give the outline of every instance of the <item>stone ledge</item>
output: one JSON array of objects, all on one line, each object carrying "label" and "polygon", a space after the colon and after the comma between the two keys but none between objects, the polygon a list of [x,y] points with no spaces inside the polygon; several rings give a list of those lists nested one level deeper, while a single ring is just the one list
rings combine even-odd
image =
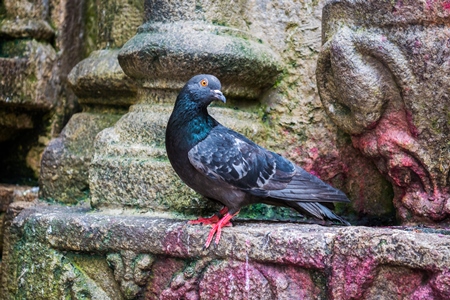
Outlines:
[{"label": "stone ledge", "polygon": [[[233,227],[224,228],[219,246],[201,250],[210,227],[187,225],[186,221],[139,214],[119,215],[113,211],[93,212],[83,208],[68,208],[56,206],[35,206],[24,210],[12,221],[9,250],[20,246],[22,254],[15,254],[15,258],[4,257],[9,270],[24,268],[20,257],[30,250],[25,247],[43,247],[62,257],[86,254],[100,258],[105,256],[116,261],[129,260],[146,258],[145,274],[154,274],[150,281],[145,281],[140,277],[142,293],[156,293],[153,284],[160,279],[166,283],[157,292],[181,296],[188,292],[179,286],[189,286],[190,292],[210,296],[215,293],[208,284],[215,282],[212,277],[250,268],[261,278],[251,283],[254,287],[267,285],[266,279],[270,281],[271,289],[279,288],[274,274],[294,268],[297,273],[308,274],[311,286],[303,287],[309,291],[321,290],[321,299],[372,299],[372,295],[399,291],[411,300],[422,294],[437,300],[449,297],[450,285],[450,233],[448,229],[342,227],[328,227],[288,223],[270,223],[235,221]],[[202,265],[195,275],[186,275],[192,262]],[[170,270],[163,269],[166,264],[175,263]],[[237,280],[236,284],[246,287],[248,283]],[[32,288],[32,283],[22,285],[21,289]],[[10,283],[18,279],[8,274]],[[316,283],[312,278],[316,275],[322,278]],[[136,285],[135,296],[140,288]]]}]

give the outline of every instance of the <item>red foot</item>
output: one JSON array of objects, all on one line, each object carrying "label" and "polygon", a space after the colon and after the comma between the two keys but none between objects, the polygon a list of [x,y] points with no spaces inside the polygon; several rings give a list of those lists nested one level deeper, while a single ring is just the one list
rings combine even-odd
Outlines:
[{"label": "red foot", "polygon": [[215,242],[217,246],[220,240],[222,228],[226,226],[231,226],[230,220],[239,213],[239,211],[232,215],[228,213],[226,213],[224,217],[217,223],[214,225],[210,232],[208,236],[205,244],[203,248],[203,249],[207,249],[209,246],[215,234],[216,235]]},{"label": "red foot", "polygon": [[219,222],[221,217],[228,212],[228,208],[227,207],[223,207],[218,213],[213,215],[212,217],[206,218],[202,218],[200,217],[195,220],[188,221],[188,224],[194,225],[197,224],[207,225],[216,224]]}]

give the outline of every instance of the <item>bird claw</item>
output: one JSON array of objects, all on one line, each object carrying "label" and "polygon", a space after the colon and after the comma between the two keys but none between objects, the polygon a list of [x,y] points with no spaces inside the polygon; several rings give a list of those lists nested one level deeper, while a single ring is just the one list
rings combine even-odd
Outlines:
[{"label": "bird claw", "polygon": [[203,250],[207,249],[210,245],[215,235],[215,242],[216,246],[218,245],[220,240],[222,229],[224,227],[232,226],[231,222],[230,221],[233,217],[239,213],[239,210],[238,212],[232,215],[228,213],[227,213],[222,217],[218,223],[214,224],[208,235],[206,242],[203,248]]},{"label": "bird claw", "polygon": [[206,218],[202,218],[200,217],[195,220],[192,220],[188,221],[188,224],[193,225],[201,224],[204,225],[212,225],[217,223],[221,220],[220,219],[218,215],[213,215],[212,217]]},{"label": "bird claw", "polygon": [[[228,208],[227,207],[223,207],[219,212],[208,218],[204,218],[200,217],[195,220],[192,220],[188,221],[188,224],[193,225],[201,224],[204,225],[212,225],[217,224],[224,215],[228,212]],[[228,226],[230,225],[225,225]]]}]

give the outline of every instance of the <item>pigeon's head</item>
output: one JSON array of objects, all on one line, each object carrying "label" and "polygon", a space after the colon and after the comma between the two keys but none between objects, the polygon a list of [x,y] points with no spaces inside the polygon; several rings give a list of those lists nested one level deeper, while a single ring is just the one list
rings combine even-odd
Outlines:
[{"label": "pigeon's head", "polygon": [[221,84],[219,80],[213,75],[201,74],[193,77],[188,81],[184,87],[182,92],[186,93],[190,95],[190,100],[202,106],[207,106],[213,101],[217,100],[221,101],[225,103],[226,99],[221,91]]}]

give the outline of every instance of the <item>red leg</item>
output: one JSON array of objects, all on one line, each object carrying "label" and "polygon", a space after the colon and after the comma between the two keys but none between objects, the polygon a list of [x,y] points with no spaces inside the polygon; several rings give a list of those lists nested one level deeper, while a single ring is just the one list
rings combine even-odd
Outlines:
[{"label": "red leg", "polygon": [[221,235],[221,231],[223,227],[231,225],[230,220],[239,213],[239,211],[232,215],[228,213],[227,213],[222,217],[218,223],[214,225],[209,234],[203,249],[204,249],[208,248],[214,236],[215,235],[216,235],[215,242],[216,246],[219,243]]},{"label": "red leg", "polygon": [[213,215],[212,217],[206,218],[202,218],[200,217],[195,220],[191,220],[187,223],[193,225],[198,224],[207,225],[216,224],[219,222],[221,217],[228,212],[228,208],[227,207],[223,207],[218,213]]}]

